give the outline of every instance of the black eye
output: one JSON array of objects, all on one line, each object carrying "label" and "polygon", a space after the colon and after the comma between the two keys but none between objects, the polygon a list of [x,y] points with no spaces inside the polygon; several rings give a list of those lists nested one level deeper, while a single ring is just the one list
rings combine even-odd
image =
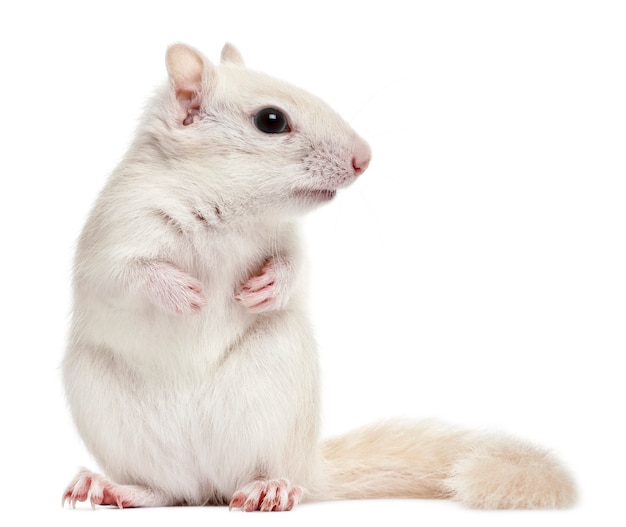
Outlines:
[{"label": "black eye", "polygon": [[266,108],[259,111],[254,117],[254,124],[262,132],[270,134],[276,134],[285,133],[290,131],[289,125],[286,115],[279,110],[272,108]]}]

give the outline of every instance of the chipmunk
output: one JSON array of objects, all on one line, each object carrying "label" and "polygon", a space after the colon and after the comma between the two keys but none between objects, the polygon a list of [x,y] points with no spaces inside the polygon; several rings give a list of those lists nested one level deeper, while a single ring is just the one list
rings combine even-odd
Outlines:
[{"label": "chipmunk", "polygon": [[289,510],[302,501],[389,497],[450,498],[476,508],[551,508],[571,505],[576,495],[571,476],[548,452],[512,438],[451,428],[437,423],[393,421],[377,424],[326,442],[319,442],[319,377],[316,347],[306,309],[298,219],[310,210],[332,201],[337,192],[355,182],[370,164],[371,148],[342,118],[320,99],[301,89],[247,68],[238,49],[226,43],[218,65],[188,45],[175,44],[166,51],[168,81],[148,104],[131,147],[100,194],[82,232],[75,256],[72,328],[63,365],[64,386],[77,429],[107,477],[82,469],[63,494],[63,501],[127,507],[222,504],[248,511]]}]

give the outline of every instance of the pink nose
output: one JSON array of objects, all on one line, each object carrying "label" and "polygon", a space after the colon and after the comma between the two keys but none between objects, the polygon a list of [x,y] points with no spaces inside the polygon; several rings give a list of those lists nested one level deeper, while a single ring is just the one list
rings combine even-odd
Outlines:
[{"label": "pink nose", "polygon": [[369,145],[363,141],[361,141],[355,150],[354,155],[352,159],[352,164],[354,171],[357,176],[361,174],[368,168],[371,158],[371,151]]},{"label": "pink nose", "polygon": [[363,173],[367,168],[369,165],[370,160],[371,159],[367,158],[360,159],[356,157],[355,156],[352,160],[352,165],[354,169],[355,175],[359,175]]}]

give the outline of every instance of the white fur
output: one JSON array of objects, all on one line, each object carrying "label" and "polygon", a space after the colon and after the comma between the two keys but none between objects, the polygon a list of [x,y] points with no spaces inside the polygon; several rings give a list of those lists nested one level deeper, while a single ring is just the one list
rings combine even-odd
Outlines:
[{"label": "white fur", "polygon": [[[348,450],[318,446],[319,384],[315,344],[303,305],[302,259],[295,220],[298,216],[332,198],[334,192],[352,183],[369,164],[370,148],[334,111],[310,93],[246,68],[237,49],[225,45],[220,66],[212,64],[198,52],[180,43],[167,50],[168,83],[150,102],[130,150],[104,188],[84,228],[76,252],[72,333],[64,363],[64,383],[72,412],[83,439],[111,481],[84,472],[65,492],[71,503],[91,498],[92,503],[133,506],[243,502],[247,511],[266,496],[258,489],[273,489],[276,509],[292,508],[305,489],[310,499],[392,495],[432,497],[455,496],[449,487],[471,468],[455,465],[468,450],[457,443],[463,432],[424,432],[422,425],[373,427],[343,440],[358,440],[363,455],[347,470]],[[289,117],[290,131],[284,134],[264,134],[253,125],[254,114],[267,106],[281,110]],[[424,461],[424,434],[434,433],[443,455],[433,463]],[[392,467],[381,466],[380,445],[390,448],[401,438]],[[398,463],[413,463],[403,477],[386,479],[380,475],[398,469]],[[569,489],[559,506],[572,502],[573,490],[566,474],[559,481]],[[530,507],[543,505],[522,496],[510,501]],[[91,480],[106,492],[84,493]],[[273,500],[267,500],[256,507],[271,511]],[[409,481],[418,472],[421,482]]]}]

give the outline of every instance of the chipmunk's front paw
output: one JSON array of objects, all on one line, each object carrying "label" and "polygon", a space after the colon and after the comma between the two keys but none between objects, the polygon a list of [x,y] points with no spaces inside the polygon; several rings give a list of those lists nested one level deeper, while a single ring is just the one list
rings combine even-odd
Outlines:
[{"label": "chipmunk's front paw", "polygon": [[154,261],[144,264],[144,273],[146,274],[147,292],[153,304],[157,305],[166,311],[177,314],[194,314],[200,312],[207,302],[202,292],[202,282],[172,264],[165,262]]},{"label": "chipmunk's front paw", "polygon": [[261,313],[282,308],[287,303],[293,273],[290,259],[283,257],[272,257],[265,264],[258,275],[253,276],[243,283],[235,295],[235,299],[253,313]]}]

